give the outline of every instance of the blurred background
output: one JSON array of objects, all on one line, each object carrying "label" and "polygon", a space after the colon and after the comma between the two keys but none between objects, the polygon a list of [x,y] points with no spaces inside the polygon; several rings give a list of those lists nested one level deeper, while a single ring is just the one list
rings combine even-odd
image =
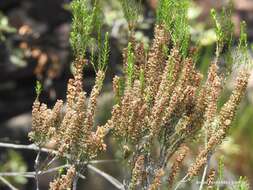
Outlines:
[{"label": "blurred background", "polygon": [[[69,42],[69,34],[71,27],[70,0],[0,0],[0,142],[8,142],[20,144],[30,144],[27,135],[31,126],[31,109],[35,96],[35,81],[38,80],[42,82],[44,90],[41,96],[41,101],[51,105],[58,99],[65,99],[67,81],[72,72],[71,66],[72,54]],[[231,131],[231,135],[221,147],[215,157],[219,158],[223,155],[227,173],[236,179],[240,176],[246,176],[253,186],[253,78],[251,77],[247,94],[239,110]],[[97,116],[97,123],[102,124],[108,119],[112,104],[111,80],[114,75],[121,73],[122,48],[126,47],[127,39],[127,24],[123,17],[120,5],[117,0],[103,0],[104,24],[103,31],[109,31],[111,51],[104,91],[100,98]],[[197,65],[204,75],[214,56],[215,44],[215,32],[210,17],[210,8],[220,9],[227,1],[217,0],[197,0],[192,2],[189,11],[191,26],[192,41],[199,43],[201,47]],[[6,171],[13,172],[33,171],[35,153],[30,151],[19,151],[0,148],[0,172]],[[147,47],[152,39],[157,0],[142,0],[143,8],[135,34],[136,38],[144,42]],[[240,21],[245,20],[248,27],[249,51],[253,51],[253,0],[234,0],[234,10],[233,19],[235,26],[234,36],[238,38],[240,27]],[[103,179],[88,170],[85,175],[87,179],[82,181],[82,185],[88,189],[114,189]],[[21,177],[7,178],[20,189],[34,189],[34,181]],[[114,176],[123,177],[122,170],[117,163],[107,163],[97,166]],[[85,70],[85,90],[89,93],[94,83],[95,73],[90,65]],[[48,181],[56,175],[41,177],[41,189],[48,189]],[[102,158],[115,159],[117,152],[112,146]],[[227,85],[225,96],[234,87],[232,82]],[[0,190],[6,188],[0,182]]]}]

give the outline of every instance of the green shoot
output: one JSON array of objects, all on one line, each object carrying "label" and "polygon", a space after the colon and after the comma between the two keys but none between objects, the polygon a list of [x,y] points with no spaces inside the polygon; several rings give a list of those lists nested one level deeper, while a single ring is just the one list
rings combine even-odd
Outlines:
[{"label": "green shoot", "polygon": [[234,60],[233,60],[237,67],[242,65],[245,69],[250,69],[252,61],[251,63],[251,61],[249,53],[249,49],[247,39],[246,27],[246,23],[244,21],[241,23],[240,30],[240,34],[239,43],[237,49],[236,56],[234,56]]},{"label": "green shoot", "polygon": [[216,51],[216,58],[218,58],[221,51],[220,48],[221,50],[220,46],[223,44],[221,44],[222,42],[223,34],[221,25],[219,21],[218,20],[216,11],[213,9],[211,9],[211,14],[213,21],[214,19],[215,24],[215,28],[217,40]]},{"label": "green shoot", "polygon": [[243,21],[240,26],[240,35],[239,44],[238,46],[239,50],[240,50],[245,53],[248,51],[248,45],[247,38],[246,27],[246,23],[247,22]]},{"label": "green shoot", "polygon": [[[227,46],[227,52],[231,53],[231,48],[233,41],[234,24],[232,22],[232,18],[231,20],[232,14],[232,5],[230,4],[231,5],[226,8],[223,8],[223,9],[220,15],[218,15],[216,11],[213,8],[211,11],[211,16],[215,24],[215,28],[217,40],[216,47],[216,61],[217,61],[224,47]],[[231,58],[231,56],[229,53],[228,56],[230,55]]]},{"label": "green shoot", "polygon": [[93,68],[96,73],[97,71],[95,64],[95,47],[93,46],[91,46],[91,59],[90,57],[91,60],[90,61]]},{"label": "green shoot", "polygon": [[250,186],[246,178],[242,177],[241,176],[238,182],[235,187],[235,188],[232,189],[236,190],[249,190],[250,188]]},{"label": "green shoot", "polygon": [[91,3],[87,0],[74,0],[71,4],[72,14],[73,12],[72,30],[70,36],[70,42],[71,44],[76,57],[81,58],[85,57],[86,52],[86,48],[93,42],[93,40],[91,36],[93,31],[100,27],[101,23],[100,13],[101,13],[99,5],[97,0],[94,3],[92,7],[90,7]]},{"label": "green shoot", "polygon": [[[218,181],[222,181],[224,176],[224,157],[223,156],[219,159],[218,166]],[[216,190],[219,190],[219,186],[217,186]]]},{"label": "green shoot", "polygon": [[188,16],[189,0],[160,0],[159,3],[157,13],[157,20],[158,24],[160,24],[164,25],[166,29],[170,32],[172,40],[174,44],[174,45],[178,45],[183,56],[186,56],[187,54],[190,38],[189,23]]},{"label": "green shoot", "polygon": [[42,91],[43,90],[42,85],[39,81],[36,81],[35,92],[36,90],[36,97],[38,98]]},{"label": "green shoot", "polygon": [[169,71],[167,77],[168,81],[172,81],[173,79],[173,69],[175,64],[170,55],[168,59],[169,59],[169,60],[167,64],[169,64]]},{"label": "green shoot", "polygon": [[103,46],[101,54],[100,58],[101,57],[100,61],[99,59],[98,69],[101,70],[105,70],[106,68],[107,63],[108,65],[109,55],[110,50],[109,45],[109,36],[108,31],[105,35],[104,43]]},{"label": "green shoot", "polygon": [[8,17],[4,16],[1,11],[0,13],[0,42],[4,41],[6,39],[4,34],[7,33],[15,33],[16,31],[17,30],[9,25]]},{"label": "green shoot", "polygon": [[132,32],[136,26],[136,24],[138,20],[139,14],[141,10],[141,6],[140,1],[132,0],[119,0],[121,4],[124,15],[128,23],[129,28],[130,32]]},{"label": "green shoot", "polygon": [[114,98],[115,104],[120,104],[121,98],[124,94],[125,82],[124,78],[122,77],[120,77],[118,81],[117,81],[118,83],[117,84],[119,87],[117,91],[115,93],[115,98],[114,96],[115,100]]},{"label": "green shoot", "polygon": [[173,19],[171,19],[172,14],[171,13],[172,9],[171,9],[173,5],[174,2],[169,0],[159,0],[157,12],[157,20],[158,24],[164,24],[167,28],[171,28],[170,27],[172,23]]},{"label": "green shoot", "polygon": [[134,54],[132,50],[132,45],[129,41],[128,47],[127,58],[127,70],[128,86],[132,86],[134,77]]}]

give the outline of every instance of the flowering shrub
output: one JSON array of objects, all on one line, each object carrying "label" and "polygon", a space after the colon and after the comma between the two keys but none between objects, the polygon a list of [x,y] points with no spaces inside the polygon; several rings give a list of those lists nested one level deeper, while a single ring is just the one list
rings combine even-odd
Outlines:
[{"label": "flowering shrub", "polygon": [[[104,126],[95,126],[94,121],[98,98],[102,87],[109,55],[109,35],[101,33],[102,21],[99,1],[88,2],[88,0],[74,0],[72,3],[73,19],[71,37],[71,42],[75,56],[74,65],[74,76],[68,83],[66,106],[65,107],[62,100],[58,100],[52,110],[38,100],[41,89],[37,84],[37,97],[34,102],[32,114],[33,118],[31,131],[29,137],[40,149],[48,142],[55,142],[54,155],[67,160],[69,165],[66,175],[61,176],[49,184],[51,190],[75,189],[83,168],[96,157],[107,148],[103,138],[111,134],[119,144],[122,155],[122,159],[128,161],[130,174],[124,185],[114,181],[119,189],[143,189],[154,190],[162,188],[169,189],[179,189],[182,182],[190,181],[194,176],[202,176],[200,189],[204,188],[204,180],[208,179],[206,188],[212,189],[216,175],[214,168],[210,168],[210,160],[216,149],[224,140],[227,135],[239,104],[245,93],[250,75],[249,71],[250,61],[247,51],[247,37],[245,33],[245,23],[241,27],[241,36],[237,50],[239,57],[233,57],[229,54],[232,41],[233,26],[229,10],[224,9],[220,16],[213,10],[211,14],[216,26],[217,45],[215,59],[210,65],[206,78],[198,71],[195,65],[197,50],[191,47],[189,27],[187,16],[188,0],[160,0],[159,3],[153,41],[149,48],[145,49],[143,44],[135,39],[134,32],[138,19],[139,5],[134,1],[120,0],[129,28],[129,44],[123,51],[123,76],[114,76],[113,83],[115,101],[110,118]],[[183,180],[177,182],[177,176],[182,170],[182,164],[189,150],[189,146],[200,132],[204,134],[205,145],[198,154],[195,161],[190,165]],[[231,71],[231,62],[240,65],[232,94],[220,109],[217,105],[223,89],[225,80]],[[95,84],[88,99],[83,89],[83,67],[88,64],[92,64],[96,72]],[[227,67],[228,72],[224,73],[220,72],[220,54],[228,51]],[[92,52],[87,54],[88,49]],[[94,38],[95,33],[98,37]]]}]

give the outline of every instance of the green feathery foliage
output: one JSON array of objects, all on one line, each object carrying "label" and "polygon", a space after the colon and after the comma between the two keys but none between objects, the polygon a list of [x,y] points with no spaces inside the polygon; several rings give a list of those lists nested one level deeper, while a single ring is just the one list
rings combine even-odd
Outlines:
[{"label": "green feathery foliage", "polygon": [[239,181],[238,182],[235,187],[235,188],[232,189],[236,190],[249,190],[250,188],[250,186],[246,178],[244,177],[240,177]]},{"label": "green feathery foliage", "polygon": [[10,26],[9,23],[8,17],[5,16],[5,14],[4,16],[2,12],[0,12],[0,42],[2,42],[6,39],[5,34],[8,33],[15,33],[16,31],[16,29]]},{"label": "green feathery foliage", "polygon": [[123,77],[119,77],[119,80],[118,80],[116,85],[118,86],[118,90],[115,92],[114,103],[116,104],[120,104],[121,100],[121,98],[124,94],[125,86],[125,81]]},{"label": "green feathery foliage", "polygon": [[236,53],[233,58],[234,58],[233,63],[234,61],[234,65],[238,67],[242,66],[246,68],[250,69],[251,66],[252,68],[252,64],[249,52],[249,49],[247,40],[248,38],[246,30],[246,23],[243,21],[240,26],[240,36],[238,45],[236,51]]},{"label": "green feathery foliage", "polygon": [[39,81],[36,81],[36,84],[35,89],[37,98],[38,98],[42,91],[43,90],[42,85]]},{"label": "green feathery foliage", "polygon": [[217,39],[216,56],[217,60],[224,47],[227,47],[227,52],[231,52],[232,42],[233,44],[233,39],[234,25],[232,21],[232,5],[227,6],[229,7],[223,8],[221,14],[217,14],[217,13],[213,8],[211,11],[211,16],[215,24],[215,28]]},{"label": "green feathery foliage", "polygon": [[251,68],[252,68],[252,64],[251,57],[249,53],[248,40],[247,29],[247,25],[245,21],[244,20],[241,24],[240,31],[240,36],[238,48],[242,54],[241,59],[240,59],[242,64],[243,63],[246,67]]},{"label": "green feathery foliage", "polygon": [[240,26],[240,36],[238,48],[240,50],[244,53],[248,52],[248,47],[247,36],[246,29],[246,25],[245,21],[243,21]]},{"label": "green feathery foliage", "polygon": [[158,5],[157,13],[156,18],[157,22],[160,24],[165,24],[167,27],[171,25],[171,21],[173,20],[169,19],[169,16],[171,16],[170,11],[167,10],[170,10],[171,6],[171,1],[165,0],[159,0]]},{"label": "green feathery foliage", "polygon": [[169,62],[169,71],[167,77],[168,81],[172,81],[173,77],[173,68],[175,65],[174,61],[173,63],[173,59],[170,55],[168,56]]},{"label": "green feathery foliage", "polygon": [[[76,0],[71,3],[71,6],[73,15],[72,28],[70,41],[76,57],[81,59],[85,57],[87,48],[90,47],[91,49],[91,63],[95,71],[100,70],[105,70],[108,62],[109,56],[109,34],[107,33],[103,36],[102,29],[101,31],[102,25],[102,11],[98,0],[93,1],[87,0]],[[93,33],[97,33],[97,38],[93,37]],[[97,53],[97,57],[94,55]]]},{"label": "green feathery foliage", "polygon": [[157,13],[157,20],[158,24],[160,24],[164,25],[166,29],[170,32],[172,40],[174,44],[174,45],[178,45],[180,50],[184,57],[185,55],[186,57],[188,49],[190,38],[189,23],[188,16],[189,0],[160,0],[159,3]]},{"label": "green feathery foliage", "polygon": [[235,27],[233,22],[232,21],[233,4],[231,0],[226,8],[225,6],[222,11],[222,26],[223,26],[226,38],[225,39],[225,45],[227,50],[225,54],[225,56],[227,67],[228,72],[231,72],[232,64],[233,64],[232,53],[232,48],[234,41],[234,29]]},{"label": "green feathery foliage", "polygon": [[127,82],[128,86],[132,86],[134,77],[134,54],[132,49],[132,45],[131,42],[129,42],[127,52],[127,76],[128,80]]},{"label": "green feathery foliage", "polygon": [[[216,180],[221,181],[222,181],[224,177],[224,157],[223,155],[220,159],[219,157],[218,166],[218,179]],[[219,190],[219,186],[217,186],[216,190]]]},{"label": "green feathery foliage", "polygon": [[93,3],[92,3],[88,0],[76,0],[71,3],[72,14],[73,13],[72,29],[70,37],[70,42],[74,51],[75,55],[77,58],[81,58],[85,57],[86,49],[94,40],[92,37],[92,33],[95,29],[97,32],[99,27],[100,29],[101,23],[101,10],[99,6],[99,4],[97,0]]},{"label": "green feathery foliage", "polygon": [[139,14],[141,10],[141,5],[139,0],[138,1],[134,0],[119,0],[121,4],[123,12],[124,12],[124,16],[126,19],[128,23],[129,29],[131,32],[134,29],[138,20]]},{"label": "green feathery foliage", "polygon": [[144,91],[145,87],[145,74],[143,69],[140,69],[139,81],[140,81],[142,93]]},{"label": "green feathery foliage", "polygon": [[104,43],[102,49],[101,47],[100,57],[101,57],[98,64],[98,69],[101,70],[105,70],[108,63],[109,57],[110,48],[109,45],[109,35],[108,31],[105,35]]}]

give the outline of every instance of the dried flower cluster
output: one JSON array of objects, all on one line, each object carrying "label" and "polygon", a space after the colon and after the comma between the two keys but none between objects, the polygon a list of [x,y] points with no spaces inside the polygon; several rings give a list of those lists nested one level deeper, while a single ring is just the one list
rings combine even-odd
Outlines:
[{"label": "dried flower cluster", "polygon": [[[63,109],[63,100],[58,100],[53,108],[54,109],[48,109],[46,105],[39,102],[39,98],[38,96],[34,102],[32,113],[33,118],[32,123],[32,130],[29,135],[30,139],[32,140],[41,147],[48,142],[54,142],[55,148],[59,151],[57,156],[67,158],[71,164],[80,168],[78,164],[83,161],[87,162],[97,156],[98,152],[102,152],[106,150],[106,146],[104,142],[104,138],[107,132],[105,127],[94,126],[94,117],[97,104],[97,100],[101,90],[105,74],[105,70],[99,70],[96,77],[95,84],[91,92],[89,100],[87,100],[86,94],[83,90],[83,67],[88,61],[76,60],[74,64],[75,71],[74,78],[68,81],[67,98],[65,109]],[[73,180],[76,174],[75,167],[68,168],[67,174],[55,180],[54,182],[50,183],[50,189],[55,190],[62,190],[71,189]]]},{"label": "dried flower cluster", "polygon": [[[106,133],[106,129],[103,127],[98,127],[94,132],[94,118],[97,101],[98,96],[101,90],[105,73],[101,70],[98,71],[95,84],[92,90],[91,95],[88,101],[88,105],[86,107],[86,94],[83,90],[83,67],[86,61],[77,60],[74,65],[75,69],[74,78],[69,80],[67,94],[66,109],[64,115],[62,111],[63,101],[59,100],[57,102],[52,110],[47,108],[46,104],[40,104],[38,98],[35,100],[32,113],[33,117],[33,126],[31,134],[31,139],[39,143],[45,143],[49,141],[55,141],[60,156],[66,154],[70,154],[72,158],[70,159],[78,160],[82,158],[91,159],[96,155],[98,151],[102,151],[106,149],[106,145],[104,144],[103,139]],[[40,141],[36,141],[38,137]]]},{"label": "dried flower cluster", "polygon": [[216,175],[216,171],[213,169],[211,169],[207,177],[207,189],[213,189],[214,185],[214,183]]},{"label": "dried flower cluster", "polygon": [[163,169],[160,169],[156,171],[155,174],[154,179],[150,186],[149,186],[148,190],[155,190],[159,189],[162,183],[162,177],[164,176],[165,172],[164,173]]},{"label": "dried flower cluster", "polygon": [[219,128],[214,131],[211,135],[207,143],[207,147],[203,150],[201,151],[197,157],[196,162],[189,168],[188,172],[190,176],[190,177],[198,175],[198,173],[200,170],[206,163],[208,159],[208,154],[211,154],[214,150],[222,141],[226,136],[228,130],[232,122],[235,115],[235,113],[243,95],[245,93],[249,77],[249,72],[246,70],[242,70],[239,74],[237,78],[236,85],[234,90],[228,101],[224,104],[220,111],[218,124]]},{"label": "dried flower cluster", "polygon": [[143,185],[141,184],[144,176],[144,155],[143,157],[142,155],[138,157],[136,161],[131,175],[132,175],[132,178],[129,186],[129,190],[131,190],[136,189],[139,185]]},{"label": "dried flower cluster", "polygon": [[172,187],[173,183],[174,182],[177,175],[179,173],[182,166],[182,163],[184,159],[185,158],[187,153],[189,150],[190,149],[186,146],[182,146],[177,152],[176,154],[177,154],[176,158],[172,166],[171,167],[170,175],[169,175],[168,179],[168,183],[169,187]]},{"label": "dried flower cluster", "polygon": [[61,177],[56,179],[52,182],[50,184],[50,190],[69,190],[71,189],[73,180],[76,174],[76,171],[74,167],[72,167],[74,166],[70,167],[67,171],[66,175],[62,175]]},{"label": "dried flower cluster", "polygon": [[56,102],[56,103],[53,109],[48,109],[46,104],[40,103],[37,97],[33,104],[32,115],[32,132],[29,134],[30,138],[34,140],[39,144],[45,143],[46,139],[51,138],[53,137],[55,133],[55,129],[60,126],[61,112],[63,105],[63,101],[60,100]]},{"label": "dried flower cluster", "polygon": [[[150,161],[145,163],[145,170],[148,174],[142,177],[143,183],[146,184],[153,178],[154,184],[149,184],[149,189],[158,189],[161,175],[147,171],[150,167],[166,173],[167,163],[174,153],[179,148],[182,143],[187,142],[199,132],[203,130],[207,131],[207,147],[199,153],[194,164],[189,168],[188,173],[189,178],[198,175],[200,171],[208,161],[209,157],[226,136],[235,115],[236,110],[246,90],[247,83],[249,76],[249,70],[245,69],[241,71],[237,78],[236,86],[229,99],[219,111],[217,106],[223,86],[223,75],[219,74],[217,61],[211,64],[205,82],[201,73],[196,70],[194,60],[191,53],[185,58],[180,52],[178,45],[174,45],[169,54],[164,53],[164,47],[168,47],[169,43],[169,38],[166,34],[166,30],[162,24],[155,27],[155,36],[151,47],[147,55],[143,54],[141,58],[133,57],[130,61],[126,58],[126,78],[121,78],[116,76],[113,83],[116,101],[112,111],[112,116],[105,126],[112,130],[115,137],[123,142],[125,148],[127,146],[128,159],[136,160],[140,157]],[[172,186],[176,173],[180,170],[179,166],[185,156],[186,152],[184,149],[170,170],[169,182]],[[160,152],[158,156],[150,154],[154,146],[154,142],[159,142]],[[132,66],[134,60],[145,60],[136,68]],[[136,181],[136,167],[132,167],[132,181]],[[139,44],[136,42],[131,44],[132,50]],[[133,186],[131,181],[130,187]]]}]

